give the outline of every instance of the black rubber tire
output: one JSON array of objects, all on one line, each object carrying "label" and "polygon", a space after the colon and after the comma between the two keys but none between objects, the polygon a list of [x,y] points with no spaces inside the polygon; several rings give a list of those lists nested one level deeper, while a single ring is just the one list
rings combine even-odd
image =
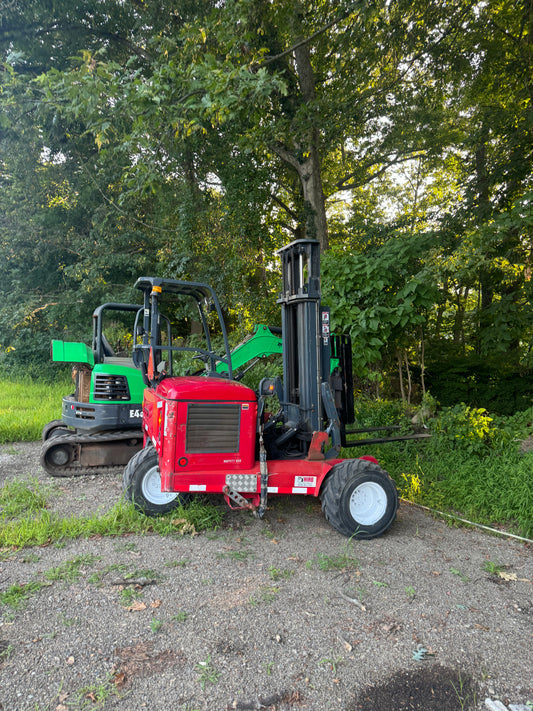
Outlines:
[{"label": "black rubber tire", "polygon": [[157,478],[159,474],[158,456],[153,446],[149,445],[133,456],[125,467],[123,475],[123,491],[125,498],[133,502],[136,509],[149,516],[156,516],[165,514],[179,506],[188,503],[191,495],[180,493],[168,493],[157,491]]},{"label": "black rubber tire", "polygon": [[46,424],[43,428],[41,437],[43,442],[44,442],[51,437],[62,435],[70,432],[70,431],[63,422],[62,420],[52,420]]},{"label": "black rubber tire", "polygon": [[394,483],[388,473],[372,462],[360,459],[343,460],[332,468],[325,481],[321,494],[322,508],[326,518],[332,526],[344,536],[360,539],[369,539],[381,535],[388,529],[395,519],[398,506],[398,494]]}]

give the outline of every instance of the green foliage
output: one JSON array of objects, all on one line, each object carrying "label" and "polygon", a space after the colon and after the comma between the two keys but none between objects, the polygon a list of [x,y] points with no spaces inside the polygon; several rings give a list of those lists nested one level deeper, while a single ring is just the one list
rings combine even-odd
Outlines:
[{"label": "green foliage", "polygon": [[[358,447],[341,452],[343,456],[358,456],[371,453],[394,479],[400,494],[405,499],[428,506],[440,511],[452,513],[489,526],[504,527],[526,537],[533,536],[533,520],[531,514],[533,507],[533,454],[519,452],[519,442],[533,432],[533,409],[503,418],[462,405],[452,408],[444,408],[431,422],[432,438],[421,442],[398,442],[365,447]],[[377,414],[371,414],[372,402],[367,400],[365,407],[367,416],[359,421],[360,426],[374,424],[381,419]],[[374,408],[379,411],[383,405],[378,401]]]},{"label": "green foliage", "polygon": [[431,424],[431,429],[434,434],[431,445],[436,449],[451,449],[471,455],[481,455],[486,454],[494,434],[494,429],[492,425],[493,420],[483,408],[474,409],[462,403],[452,408],[444,408],[439,415]]},{"label": "green foliage", "polygon": [[396,349],[418,340],[420,328],[425,322],[427,310],[434,304],[437,297],[437,285],[428,271],[422,265],[418,257],[429,238],[424,235],[408,239],[403,238],[391,239],[374,251],[367,251],[361,254],[347,254],[332,249],[322,260],[323,292],[324,301],[330,306],[332,328],[342,333],[350,333],[354,346],[354,368],[359,375],[369,375],[367,366],[381,360],[389,352],[394,359]]}]

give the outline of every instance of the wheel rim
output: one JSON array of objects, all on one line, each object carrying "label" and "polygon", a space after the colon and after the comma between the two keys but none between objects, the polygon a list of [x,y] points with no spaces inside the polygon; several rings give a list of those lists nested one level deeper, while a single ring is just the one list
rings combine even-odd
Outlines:
[{"label": "wheel rim", "polygon": [[157,505],[165,505],[175,500],[178,495],[178,492],[161,492],[161,479],[158,466],[153,466],[147,473],[143,479],[141,487],[144,498],[151,503]]},{"label": "wheel rim", "polygon": [[387,505],[387,496],[383,487],[377,483],[369,481],[361,484],[354,489],[350,497],[350,513],[355,522],[360,525],[367,526],[374,525],[382,518],[386,511]]}]

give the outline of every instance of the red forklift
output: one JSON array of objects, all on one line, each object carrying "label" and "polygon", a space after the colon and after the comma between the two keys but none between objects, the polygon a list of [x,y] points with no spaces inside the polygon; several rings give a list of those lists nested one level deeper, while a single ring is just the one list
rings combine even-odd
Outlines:
[{"label": "red forklift", "polygon": [[[125,469],[123,479],[124,494],[141,511],[149,515],[161,515],[186,502],[196,493],[222,493],[231,508],[249,509],[261,518],[266,512],[268,496],[297,494],[319,496],[326,519],[343,535],[366,540],[380,535],[390,527],[396,516],[398,497],[394,482],[371,455],[353,459],[339,459],[339,451],[345,443],[344,426],[340,419],[345,408],[348,374],[329,370],[332,347],[328,309],[321,306],[320,277],[320,245],[316,240],[296,240],[280,250],[283,285],[278,302],[281,306],[283,350],[283,378],[262,379],[257,392],[233,379],[229,345],[221,308],[215,292],[206,284],[150,277],[139,278],[135,285],[143,292],[142,327],[136,325],[135,331],[143,334],[143,341],[134,347],[134,361],[143,373],[146,386],[143,405],[144,448],[132,457]],[[175,344],[168,320],[160,312],[166,297],[188,298],[196,305],[206,338],[202,346]],[[202,372],[191,375],[174,375],[175,361],[191,354],[202,360]],[[226,354],[215,353],[209,328],[216,320]],[[266,408],[275,395],[279,408]],[[217,373],[217,363],[224,363],[224,374]]]}]

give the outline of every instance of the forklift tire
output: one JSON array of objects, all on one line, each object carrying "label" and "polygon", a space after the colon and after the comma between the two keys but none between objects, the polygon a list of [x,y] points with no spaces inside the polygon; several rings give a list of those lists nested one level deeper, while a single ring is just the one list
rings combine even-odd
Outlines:
[{"label": "forklift tire", "polygon": [[43,428],[41,437],[43,443],[51,437],[67,434],[71,432],[65,425],[62,420],[52,420],[46,424]]},{"label": "forklift tire", "polygon": [[332,468],[326,480],[321,494],[322,508],[325,516],[331,525],[343,535],[359,539],[369,539],[379,536],[387,530],[395,519],[398,506],[398,494],[394,483],[386,471],[382,470],[378,465],[363,459],[343,460]]},{"label": "forklift tire", "polygon": [[137,510],[149,516],[155,516],[165,514],[175,508],[189,502],[189,495],[175,492],[162,492],[157,451],[149,444],[133,456],[125,467],[123,478],[123,491],[125,498],[131,500]]}]

